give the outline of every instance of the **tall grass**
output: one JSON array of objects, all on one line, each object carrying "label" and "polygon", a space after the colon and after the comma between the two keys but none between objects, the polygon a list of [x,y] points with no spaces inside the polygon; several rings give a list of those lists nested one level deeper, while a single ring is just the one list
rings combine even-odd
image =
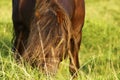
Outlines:
[{"label": "tall grass", "polygon": [[[79,58],[81,66],[80,70],[79,68],[79,73],[78,80],[120,80],[120,9],[119,4],[120,6],[120,1],[118,0],[85,0],[86,4],[86,15],[85,24],[83,28],[83,35],[81,47],[79,54]],[[60,64],[60,67],[58,73],[54,76],[50,77],[43,74],[36,68],[32,68],[29,64],[19,64],[15,63],[15,61],[12,55],[11,49],[12,43],[11,45],[12,34],[12,30],[11,11],[12,11],[11,4],[11,0],[1,0],[0,3],[0,80],[44,80],[48,79],[53,80],[69,80],[71,79],[68,68],[69,67],[69,63],[68,59],[67,59]]]}]

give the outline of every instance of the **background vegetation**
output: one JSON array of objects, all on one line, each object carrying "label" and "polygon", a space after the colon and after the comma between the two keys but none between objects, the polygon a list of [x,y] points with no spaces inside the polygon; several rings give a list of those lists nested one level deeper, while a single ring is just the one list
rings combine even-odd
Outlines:
[{"label": "background vegetation", "polygon": [[[85,0],[86,4],[86,15],[85,24],[83,30],[83,36],[82,40],[81,49],[79,53],[79,58],[81,65],[81,67],[79,71],[79,75],[78,80],[120,80],[120,1],[118,0]],[[70,80],[71,78],[68,70],[68,66],[69,64],[68,59],[67,59],[61,63],[58,73],[57,72],[56,76],[49,77],[44,75],[37,70],[32,68],[28,65],[21,64],[21,65],[16,64],[12,55],[11,49],[12,43],[11,45],[12,34],[12,30],[11,11],[12,11],[11,4],[11,0],[0,0],[0,80],[47,80],[45,79],[52,80]]]}]

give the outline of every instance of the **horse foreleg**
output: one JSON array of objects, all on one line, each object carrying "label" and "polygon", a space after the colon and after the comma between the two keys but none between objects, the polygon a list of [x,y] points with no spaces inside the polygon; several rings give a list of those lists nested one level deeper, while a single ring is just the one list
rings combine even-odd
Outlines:
[{"label": "horse foreleg", "polygon": [[13,25],[14,33],[13,37],[14,35],[13,40],[13,51],[15,54],[15,58],[19,60],[20,59],[20,55],[21,57],[23,53],[24,52],[27,41],[29,32],[29,28],[28,30],[27,28],[22,22],[18,21],[13,21]]},{"label": "horse foreleg", "polygon": [[80,69],[79,60],[79,55],[78,55],[81,41],[81,39],[82,35],[81,37],[82,33],[83,32],[79,33],[79,35],[75,37],[75,35],[73,39],[71,39],[71,52],[69,53],[70,55],[70,64],[69,69],[72,76],[76,76],[78,72],[79,67]]}]

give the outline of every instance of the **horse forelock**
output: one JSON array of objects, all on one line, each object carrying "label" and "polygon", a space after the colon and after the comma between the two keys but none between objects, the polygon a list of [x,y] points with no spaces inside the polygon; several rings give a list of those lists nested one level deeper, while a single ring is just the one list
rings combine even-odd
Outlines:
[{"label": "horse forelock", "polygon": [[43,62],[49,63],[50,61],[52,64],[53,60],[52,62],[53,59],[48,59],[51,58],[55,58],[55,60],[59,60],[54,64],[59,64],[60,60],[64,59],[63,58],[66,54],[70,47],[70,43],[71,33],[71,23],[70,19],[68,15],[64,10],[59,3],[55,2],[46,2],[49,0],[38,0],[36,1],[40,1],[36,4],[34,17],[31,23],[30,30],[29,38],[28,39],[28,43],[27,43],[25,52],[23,56],[23,58],[32,64],[33,63],[35,63],[39,68],[42,64],[43,66]]}]

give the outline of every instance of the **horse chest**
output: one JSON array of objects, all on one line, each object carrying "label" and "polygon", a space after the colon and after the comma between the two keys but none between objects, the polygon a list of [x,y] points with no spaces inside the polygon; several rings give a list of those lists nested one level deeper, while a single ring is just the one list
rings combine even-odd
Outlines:
[{"label": "horse chest", "polygon": [[19,5],[19,17],[25,24],[29,24],[32,16],[33,15],[35,6],[36,0],[20,0]]},{"label": "horse chest", "polygon": [[[32,14],[33,16],[35,6],[36,4],[36,0],[20,0],[19,5],[19,18],[25,22],[29,24],[29,22],[31,18]],[[71,19],[72,15],[73,17],[74,8],[75,4],[74,6],[74,1],[72,0],[58,0],[58,1],[62,6],[65,10]]]},{"label": "horse chest", "polygon": [[74,9],[75,4],[74,6],[74,0],[58,0],[58,1],[63,7],[70,17],[70,19],[73,15]]}]

